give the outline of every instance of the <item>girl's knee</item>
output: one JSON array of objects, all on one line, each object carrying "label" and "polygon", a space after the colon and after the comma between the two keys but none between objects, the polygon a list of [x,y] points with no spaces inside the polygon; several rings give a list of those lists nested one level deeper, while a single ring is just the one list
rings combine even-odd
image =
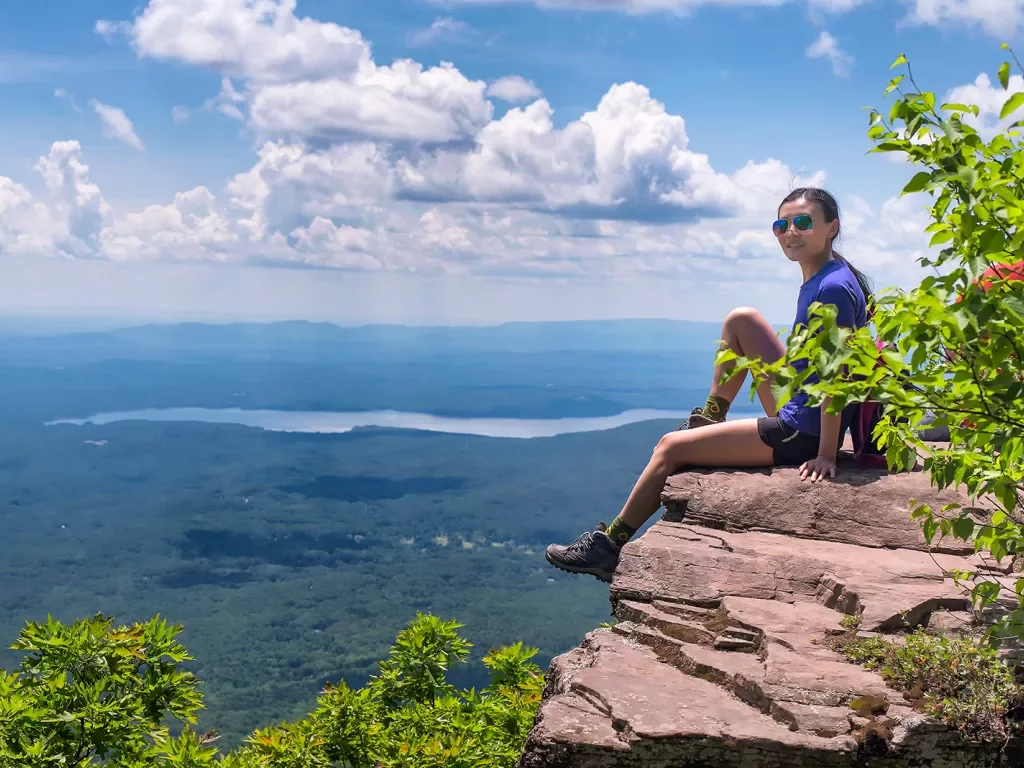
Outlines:
[{"label": "girl's knee", "polygon": [[751,307],[744,306],[733,309],[727,316],[725,322],[727,326],[749,323],[752,321],[760,321],[761,315],[759,311]]},{"label": "girl's knee", "polygon": [[682,433],[678,430],[664,434],[659,440],[654,449],[654,452],[664,451],[669,449],[679,438]]},{"label": "girl's knee", "polygon": [[652,454],[652,462],[667,466],[676,464],[680,461],[681,455],[685,450],[686,439],[683,432],[675,431],[666,434],[661,438],[655,447]]}]

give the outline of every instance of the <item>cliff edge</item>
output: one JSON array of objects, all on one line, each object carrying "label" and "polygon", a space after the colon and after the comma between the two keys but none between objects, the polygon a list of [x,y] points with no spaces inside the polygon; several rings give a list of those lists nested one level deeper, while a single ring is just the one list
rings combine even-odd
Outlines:
[{"label": "cliff edge", "polygon": [[[826,768],[864,765],[933,768],[1024,765],[1019,745],[977,747],[917,710],[875,673],[847,661],[824,641],[841,632],[843,615],[861,615],[860,631],[890,633],[917,626],[951,630],[970,625],[970,602],[946,574],[954,569],[982,565],[963,542],[943,541],[929,553],[917,523],[908,519],[911,498],[937,507],[962,499],[953,491],[936,492],[923,472],[895,474],[841,465],[839,478],[819,484],[800,483],[796,468],[691,471],[672,476],[663,491],[664,516],[645,533],[625,546],[609,592],[617,624],[592,631],[577,648],[552,660],[542,704],[518,768],[607,768],[632,765],[647,768]],[[867,700],[874,713],[859,708]]]}]

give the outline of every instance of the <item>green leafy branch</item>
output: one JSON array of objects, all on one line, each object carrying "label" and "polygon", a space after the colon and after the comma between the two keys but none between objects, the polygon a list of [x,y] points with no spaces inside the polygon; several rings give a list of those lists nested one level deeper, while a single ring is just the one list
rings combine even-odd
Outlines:
[{"label": "green leafy branch", "polygon": [[[875,145],[869,152],[902,152],[916,170],[900,194],[928,197],[930,249],[916,260],[927,272],[913,290],[885,289],[870,302],[870,326],[854,330],[837,327],[835,307],[813,305],[807,327],[795,329],[788,337],[786,356],[772,365],[724,350],[718,357],[730,376],[749,370],[756,385],[767,379],[780,407],[799,391],[807,393],[810,403],[836,413],[851,404],[875,399],[885,407],[874,435],[892,470],[908,470],[919,461],[936,488],[963,488],[970,503],[935,510],[915,504],[912,513],[930,544],[945,535],[971,542],[978,553],[993,560],[997,569],[1014,569],[1024,551],[1024,469],[1024,283],[1011,279],[1010,266],[1024,259],[1024,156],[1018,119],[987,139],[978,130],[979,106],[937,102],[935,94],[919,88],[906,57],[900,55],[891,66],[906,68],[889,82],[883,95],[896,97],[887,112],[868,107],[868,135]],[[1024,582],[1018,578],[1009,589],[1005,581],[977,571],[961,575],[979,611],[998,603],[1003,614],[990,631],[990,639],[1024,638]],[[948,446],[937,447],[921,441],[918,432],[927,414],[951,432]],[[1000,121],[1012,120],[1024,105],[1024,93],[1008,94],[1000,112]],[[1004,91],[1009,87],[1011,62],[1001,64],[997,74]],[[799,372],[793,364],[805,360],[808,368]],[[1013,63],[1022,73],[1020,63],[1010,50]]]}]

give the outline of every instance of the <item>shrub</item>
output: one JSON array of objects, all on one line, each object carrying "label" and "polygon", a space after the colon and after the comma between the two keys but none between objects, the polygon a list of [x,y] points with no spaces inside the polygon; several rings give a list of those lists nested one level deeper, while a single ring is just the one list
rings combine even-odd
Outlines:
[{"label": "shrub", "polygon": [[878,671],[893,686],[908,693],[911,700],[917,702],[922,710],[972,738],[980,740],[1002,740],[1011,732],[1020,730],[1016,718],[1024,702],[1021,689],[1015,682],[1011,671],[993,649],[966,636],[942,637],[919,630],[907,635],[901,644],[878,636],[858,638],[854,628],[836,642],[838,649],[851,661]]},{"label": "shrub", "polygon": [[[457,634],[461,624],[418,613],[397,639],[379,673],[358,691],[343,684],[324,688],[314,712],[299,721],[256,731],[239,750],[223,757],[213,745],[216,733],[200,735],[191,728],[202,705],[197,679],[177,666],[191,658],[175,638],[183,628],[155,618],[143,624],[115,627],[112,620],[101,615],[66,626],[50,618],[46,624],[29,623],[12,648],[27,652],[18,672],[0,672],[0,768],[101,765],[116,768],[332,768],[378,768],[402,766],[464,768],[510,768],[519,756],[541,698],[543,675],[530,660],[537,651],[519,643],[490,651],[484,658],[492,679],[483,691],[457,691],[444,677],[453,665],[466,662],[471,645]],[[172,737],[170,723],[182,730]]]},{"label": "shrub", "polygon": [[206,745],[204,738],[187,729],[177,738],[171,738],[164,720],[169,717],[186,724],[194,723],[202,702],[194,676],[177,668],[179,664],[191,658],[175,638],[181,629],[155,618],[144,624],[115,628],[110,618],[101,615],[67,626],[50,618],[45,624],[28,622],[11,648],[27,652],[18,672],[10,673],[0,670],[0,766],[83,766],[97,763],[115,766],[186,765],[188,760],[206,761],[216,751]]}]

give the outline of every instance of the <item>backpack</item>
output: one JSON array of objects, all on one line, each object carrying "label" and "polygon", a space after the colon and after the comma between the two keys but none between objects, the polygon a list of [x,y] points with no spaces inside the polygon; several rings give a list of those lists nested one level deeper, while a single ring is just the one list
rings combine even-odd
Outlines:
[{"label": "backpack", "polygon": [[878,446],[873,437],[873,430],[882,417],[883,407],[879,401],[868,400],[857,404],[850,429],[853,445],[855,462],[857,467],[887,469],[888,466],[884,450]]},{"label": "backpack", "polygon": [[[881,402],[873,400],[867,400],[857,404],[850,428],[854,451],[854,459],[857,467],[866,468],[888,469],[888,464],[884,450],[878,446],[873,436],[874,429],[883,416],[884,407]],[[880,356],[886,344],[880,340],[875,341]],[[881,359],[876,365],[882,365]]]}]

